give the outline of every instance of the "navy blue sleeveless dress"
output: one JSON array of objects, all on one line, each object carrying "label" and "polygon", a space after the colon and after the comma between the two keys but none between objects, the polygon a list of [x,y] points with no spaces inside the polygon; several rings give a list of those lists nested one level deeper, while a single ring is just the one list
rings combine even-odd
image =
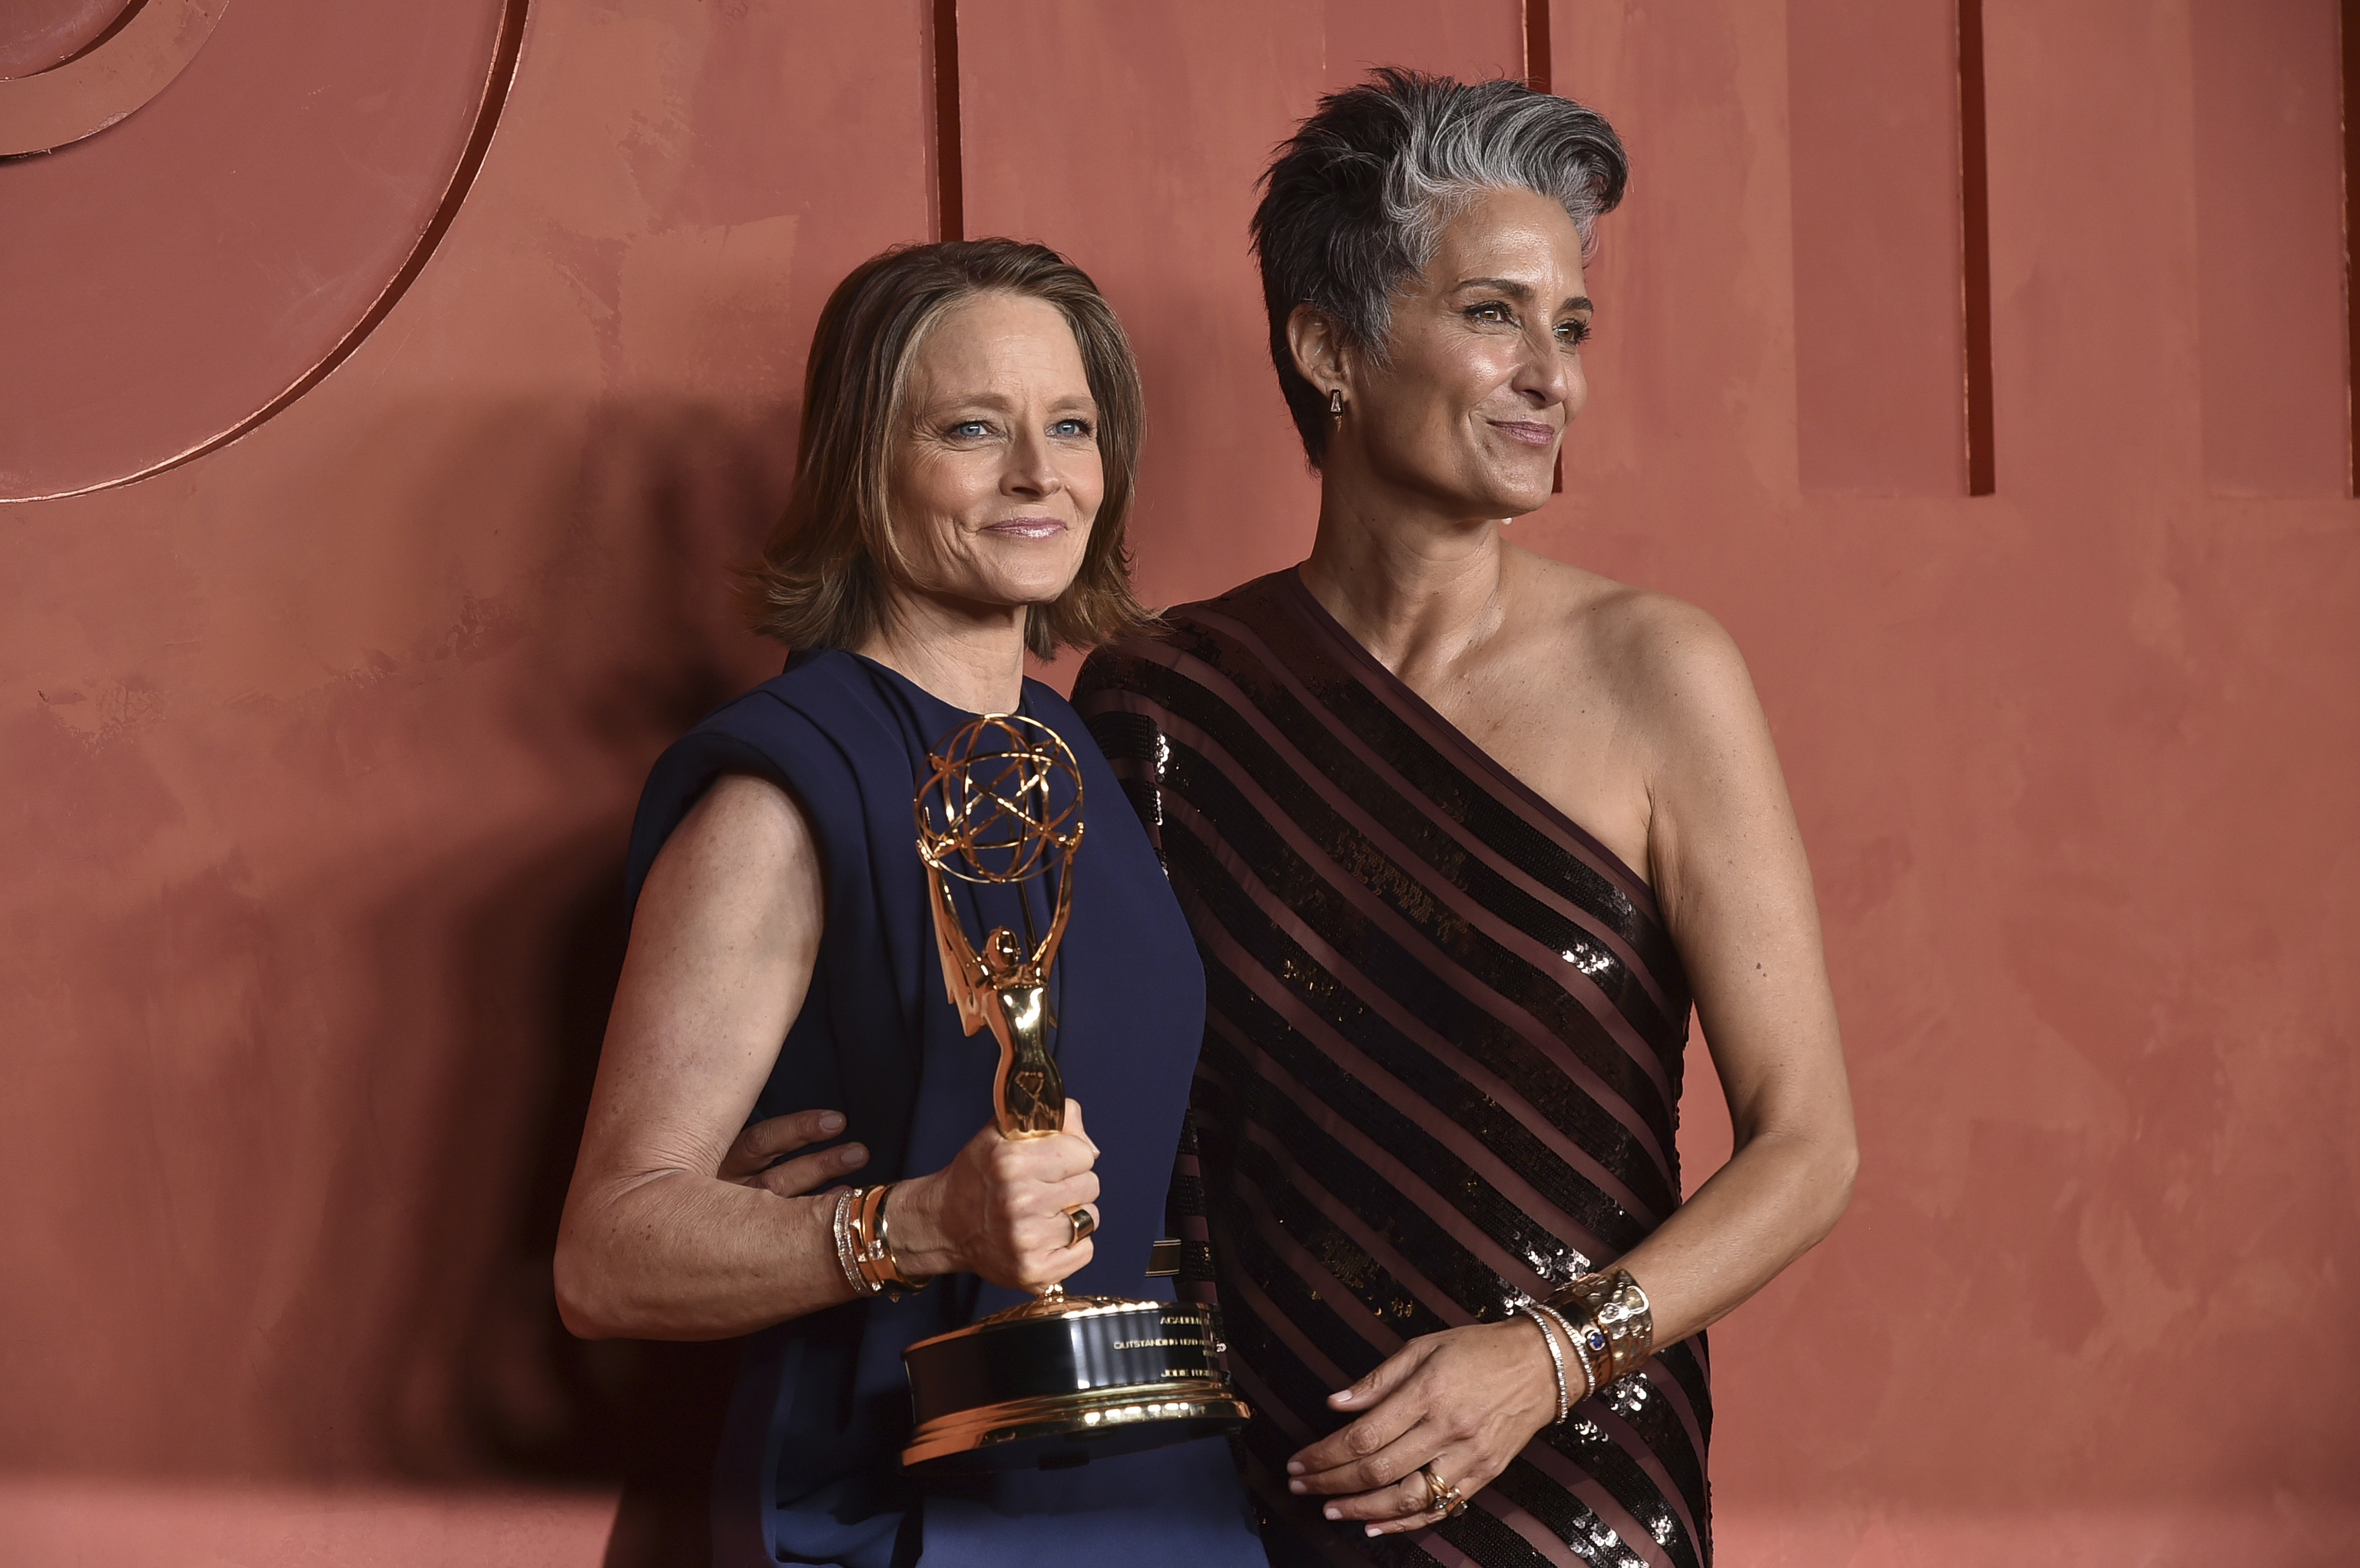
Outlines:
[{"label": "navy blue sleeveless dress", "polygon": [[[632,829],[628,889],[633,901],[665,839],[719,775],[742,772],[778,783],[803,806],[823,856],[826,924],[805,1004],[786,1036],[754,1117],[836,1107],[872,1157],[857,1179],[868,1184],[941,1169],[989,1119],[997,1048],[988,1033],[967,1037],[944,992],[914,839],[911,798],[929,745],[971,718],[876,662],[836,650],[797,653],[781,675],[718,709],[657,762]],[[1020,1472],[981,1482],[926,1486],[897,1463],[912,1420],[901,1349],[1018,1301],[1018,1294],[962,1274],[901,1299],[858,1300],[777,1326],[749,1338],[715,1478],[716,1562],[824,1563],[887,1568],[923,1562],[968,1568],[1096,1559],[1132,1568],[1263,1568],[1265,1559],[1227,1444],[1207,1440],[1055,1472]],[[1052,973],[1060,1068],[1100,1150],[1101,1219],[1093,1262],[1065,1283],[1075,1291],[1170,1300],[1170,1281],[1145,1277],[1152,1243],[1164,1233],[1165,1200],[1204,1023],[1204,981],[1194,942],[1140,825],[1084,725],[1054,690],[1027,680],[1023,710],[1063,735],[1083,768],[1087,830],[1076,861],[1075,915]],[[960,889],[970,922],[1017,925],[1016,889]]]}]

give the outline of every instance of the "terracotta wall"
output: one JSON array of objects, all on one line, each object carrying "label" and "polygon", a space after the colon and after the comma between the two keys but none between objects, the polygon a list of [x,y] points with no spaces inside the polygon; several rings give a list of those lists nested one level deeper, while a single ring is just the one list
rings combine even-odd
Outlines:
[{"label": "terracotta wall", "polygon": [[[644,767],[670,736],[776,660],[732,625],[721,579],[781,495],[802,345],[825,291],[854,259],[934,223],[933,5],[616,0],[529,8],[515,79],[473,181],[455,192],[511,0],[234,0],[184,72],[128,120],[48,158],[0,163],[0,494],[79,488],[202,444],[344,345],[350,356],[242,439],[139,483],[0,508],[0,1536],[10,1562],[659,1563],[694,1538],[701,1433],[727,1353],[567,1342],[549,1309],[545,1258],[616,959],[622,829]],[[1749,651],[1812,847],[1863,1116],[1861,1198],[1836,1237],[1718,1332],[1717,1512],[1726,1563],[2345,1563],[2359,1559],[2357,1039],[2360,508],[2350,499],[2336,28],[2332,0],[1986,0],[1996,494],[1965,496],[1954,11],[1926,0],[1557,4],[1547,70],[1624,131],[1638,173],[1593,273],[1601,323],[1561,496],[1515,537],[1709,607]],[[1521,74],[1526,8],[1512,0],[1203,0],[1161,7],[967,0],[958,6],[966,227],[1047,238],[1100,278],[1137,336],[1153,405],[1138,554],[1151,598],[1192,598],[1301,554],[1314,499],[1268,373],[1242,229],[1260,159],[1315,96],[1377,60]],[[108,5],[27,0],[19,71],[88,43]],[[1699,1056],[1686,1135],[1706,1168],[1728,1135]]]}]

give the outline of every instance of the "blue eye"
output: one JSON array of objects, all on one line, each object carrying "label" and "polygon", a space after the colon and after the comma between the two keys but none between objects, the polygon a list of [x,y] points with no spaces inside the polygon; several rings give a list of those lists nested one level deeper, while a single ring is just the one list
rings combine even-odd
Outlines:
[{"label": "blue eye", "polygon": [[1088,421],[1078,418],[1067,418],[1057,422],[1051,427],[1052,433],[1076,438],[1088,438],[1092,433]]},{"label": "blue eye", "polygon": [[988,422],[980,420],[971,420],[959,422],[951,427],[949,433],[954,436],[965,439],[979,439],[990,434],[990,428]]}]

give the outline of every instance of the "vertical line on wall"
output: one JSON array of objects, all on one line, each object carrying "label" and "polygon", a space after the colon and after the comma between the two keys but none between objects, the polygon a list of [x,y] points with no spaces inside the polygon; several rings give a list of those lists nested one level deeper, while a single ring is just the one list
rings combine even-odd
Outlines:
[{"label": "vertical line on wall", "polygon": [[2344,294],[2347,318],[2347,351],[2348,476],[2353,495],[2360,496],[2360,265],[2355,265],[2355,223],[2360,219],[2360,0],[2343,0],[2340,17],[2342,66],[2344,153],[2344,227],[2346,255]]},{"label": "vertical line on wall", "polygon": [[1985,81],[1982,0],[1959,0],[1959,97],[1964,345],[1964,403],[1968,493],[1972,497],[1995,492]]},{"label": "vertical line on wall", "polygon": [[[1526,84],[1534,93],[1551,93],[1552,90],[1549,0],[1524,0],[1523,24],[1524,73]],[[1553,473],[1552,494],[1564,492],[1562,440]]]},{"label": "vertical line on wall", "polygon": [[957,0],[934,0],[933,10],[933,54],[937,223],[940,239],[953,240],[964,238],[962,146],[958,47]]}]

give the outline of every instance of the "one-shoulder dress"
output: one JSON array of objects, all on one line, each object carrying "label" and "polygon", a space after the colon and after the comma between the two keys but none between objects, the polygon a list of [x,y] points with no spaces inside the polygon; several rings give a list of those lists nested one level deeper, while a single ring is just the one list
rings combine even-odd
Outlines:
[{"label": "one-shoulder dress", "polygon": [[[915,840],[912,799],[929,747],[970,718],[881,664],[842,651],[798,652],[781,675],[718,709],[657,762],[633,828],[628,887],[634,902],[661,845],[717,776],[738,772],[773,780],[802,804],[823,858],[826,922],[810,988],[752,1114],[758,1119],[811,1108],[839,1108],[872,1157],[857,1179],[869,1183],[941,1169],[989,1118],[997,1048],[989,1033],[967,1036],[944,990]],[[870,1297],[779,1325],[748,1339],[714,1481],[714,1534],[719,1564],[826,1563],[892,1568],[920,1562],[973,1568],[1071,1561],[1147,1568],[1261,1568],[1264,1559],[1229,1445],[1217,1439],[967,1485],[922,1485],[897,1463],[912,1420],[901,1349],[1020,1299],[971,1276],[951,1276],[899,1300]],[[1092,1262],[1066,1282],[1070,1290],[1170,1300],[1171,1280],[1145,1275],[1160,1236],[1202,1027],[1203,981],[1195,947],[1140,826],[1074,711],[1048,686],[1027,681],[1022,710],[1064,736],[1082,768],[1086,834],[1074,861],[1074,917],[1050,976],[1059,1066],[1100,1153],[1101,1223]],[[1047,891],[1037,883],[1020,889],[958,887],[975,938],[991,923],[1022,928],[1014,899],[1030,895],[1036,921],[1047,919]]]},{"label": "one-shoulder dress", "polygon": [[1192,1108],[1197,1168],[1175,1188],[1212,1249],[1190,1272],[1218,1295],[1240,1390],[1257,1411],[1244,1442],[1248,1476],[1273,1563],[1611,1564],[1710,1568],[1708,1352],[1702,1335],[1669,1347],[1537,1435],[1461,1516],[1416,1533],[1372,1539],[1285,1491],[1285,1459],[1344,1422],[1324,1401],[1417,1335],[1487,1320],[1631,1250],[1680,1202],[1676,1124],[1690,998],[1683,969],[1644,880],[1484,752],[1364,651],[1289,570],[1167,614],[1164,631],[1099,651],[1084,668],[1074,696],[1156,843],[1207,967],[1208,1010]]}]

